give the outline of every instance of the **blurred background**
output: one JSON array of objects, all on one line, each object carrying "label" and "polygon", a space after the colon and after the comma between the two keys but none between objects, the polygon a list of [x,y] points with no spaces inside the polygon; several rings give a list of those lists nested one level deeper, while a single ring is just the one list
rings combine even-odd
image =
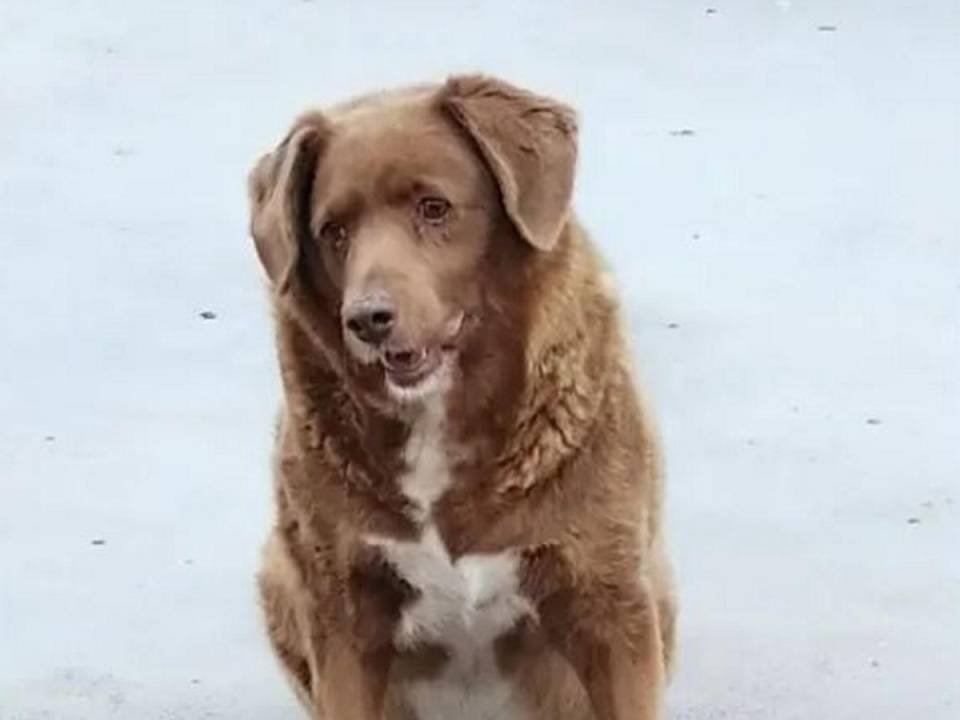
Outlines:
[{"label": "blurred background", "polygon": [[266,296],[247,231],[245,176],[255,157],[279,140],[296,112],[367,90],[481,70],[571,102],[581,111],[582,140],[577,209],[614,266],[625,297],[634,346],[663,423],[669,470],[669,523],[682,600],[680,666],[669,696],[672,719],[960,718],[960,384],[960,5],[953,1],[548,2],[250,0],[244,3],[6,0],[0,6],[0,719],[5,720],[199,719],[276,720],[300,717],[261,631],[252,578],[271,514],[269,455],[278,388]]}]

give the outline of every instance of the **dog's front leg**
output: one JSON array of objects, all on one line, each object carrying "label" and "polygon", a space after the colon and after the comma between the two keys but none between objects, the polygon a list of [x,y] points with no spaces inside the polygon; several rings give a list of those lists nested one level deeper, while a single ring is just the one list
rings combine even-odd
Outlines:
[{"label": "dog's front leg", "polygon": [[326,655],[322,686],[318,688],[320,696],[314,702],[320,710],[319,717],[323,720],[382,720],[390,662],[390,650],[385,647],[375,650],[368,650],[357,646],[353,638],[332,638]]},{"label": "dog's front leg", "polygon": [[344,586],[336,595],[346,600],[343,616],[336,620],[337,629],[333,632],[325,650],[321,676],[323,680],[315,700],[321,720],[382,720],[390,668],[395,652],[393,637],[401,606],[411,599],[412,589],[398,577],[377,547],[364,543],[357,543],[349,549],[343,578]]},{"label": "dog's front leg", "polygon": [[621,630],[609,626],[585,625],[574,621],[570,626],[576,628],[564,642],[564,653],[575,669],[589,695],[597,720],[658,720],[661,716],[665,680],[659,631],[654,621],[635,630],[633,638],[627,639]]},{"label": "dog's front leg", "polygon": [[597,720],[657,720],[661,717],[666,675],[657,604],[648,583],[635,577],[591,577],[578,574],[557,546],[545,546],[529,552],[525,558],[524,587],[537,609],[541,627],[550,643],[570,662],[588,694]]}]

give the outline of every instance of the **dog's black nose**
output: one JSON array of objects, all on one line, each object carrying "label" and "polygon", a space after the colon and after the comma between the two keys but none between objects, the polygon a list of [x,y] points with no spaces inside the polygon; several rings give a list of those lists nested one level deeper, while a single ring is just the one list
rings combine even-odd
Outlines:
[{"label": "dog's black nose", "polygon": [[374,296],[361,299],[353,302],[344,311],[344,319],[347,329],[363,342],[372,345],[378,345],[384,342],[389,336],[393,328],[396,315],[395,308],[389,300],[382,296]]}]

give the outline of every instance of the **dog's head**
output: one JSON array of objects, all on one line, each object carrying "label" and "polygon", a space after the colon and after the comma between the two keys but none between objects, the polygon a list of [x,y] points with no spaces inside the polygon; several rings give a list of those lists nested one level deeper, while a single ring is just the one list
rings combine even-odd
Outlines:
[{"label": "dog's head", "polygon": [[504,313],[503,293],[522,292],[523,265],[554,249],[566,224],[570,207],[576,156],[576,124],[570,108],[491,78],[473,76],[452,78],[443,86],[370,96],[327,112],[301,116],[279,147],[261,159],[250,175],[252,235],[278,304],[287,306],[300,318],[308,318],[326,350],[339,357],[344,371],[363,377],[366,390],[406,402],[423,398],[452,381],[467,343],[483,343],[485,322],[494,301]]}]

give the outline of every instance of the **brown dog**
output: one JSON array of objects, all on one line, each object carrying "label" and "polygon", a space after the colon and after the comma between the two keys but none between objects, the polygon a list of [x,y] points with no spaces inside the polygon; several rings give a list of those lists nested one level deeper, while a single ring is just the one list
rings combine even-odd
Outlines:
[{"label": "brown dog", "polygon": [[300,118],[277,149],[260,160],[251,175],[252,235],[271,284],[285,397],[276,446],[276,525],[268,542],[259,582],[271,641],[302,701],[315,719],[505,720],[576,718],[651,720],[659,716],[673,646],[675,609],[661,526],[661,477],[655,431],[639,399],[619,325],[617,302],[597,255],[570,211],[577,148],[575,114],[564,105],[486,77],[455,77],[445,84],[374,95]]}]

